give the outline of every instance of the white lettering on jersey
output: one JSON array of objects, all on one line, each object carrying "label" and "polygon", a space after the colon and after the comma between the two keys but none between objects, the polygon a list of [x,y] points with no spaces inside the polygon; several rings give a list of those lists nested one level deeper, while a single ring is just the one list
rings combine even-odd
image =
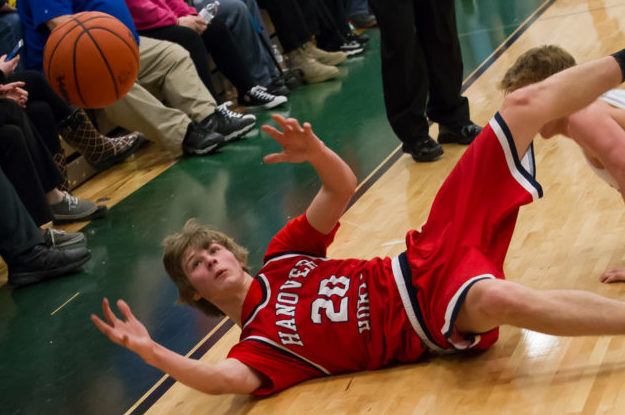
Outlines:
[{"label": "white lettering on jersey", "polygon": [[302,259],[296,263],[294,267],[290,270],[288,278],[305,278],[312,269],[316,268],[317,265],[314,261],[306,259]]},{"label": "white lettering on jersey", "polygon": [[294,316],[295,314],[295,306],[292,305],[290,306],[278,303],[276,305],[276,315],[281,315]]},{"label": "white lettering on jersey", "polygon": [[284,316],[293,317],[289,319],[276,319],[275,325],[290,330],[294,333],[277,332],[283,345],[291,344],[303,346],[304,345],[297,331],[296,321],[294,317],[299,300],[299,295],[288,290],[297,290],[302,287],[302,282],[292,280],[296,278],[305,278],[309,273],[313,269],[317,266],[314,261],[307,259],[302,259],[296,263],[290,271],[287,280],[280,286],[278,294],[276,298],[276,316]]},{"label": "white lettering on jersey", "polygon": [[297,304],[299,300],[299,296],[297,294],[291,293],[280,292],[277,297],[277,302],[280,303],[284,303],[288,304],[295,305]]},{"label": "white lettering on jersey", "polygon": [[[370,318],[370,311],[368,294],[368,290],[366,282],[363,282],[359,285],[358,290],[357,312],[356,315],[358,324],[358,328],[360,335],[365,331],[371,331],[369,316]],[[362,273],[360,276],[360,280],[362,280]]]},{"label": "white lettering on jersey", "polygon": [[300,336],[296,333],[293,334],[289,333],[278,332],[278,334],[280,338],[281,343],[284,345],[293,344],[301,346],[303,346],[303,342],[301,340]]},{"label": "white lettering on jersey", "polygon": [[297,333],[297,329],[295,324],[295,320],[294,318],[292,319],[280,320],[276,321],[276,326],[280,326],[293,331]]}]

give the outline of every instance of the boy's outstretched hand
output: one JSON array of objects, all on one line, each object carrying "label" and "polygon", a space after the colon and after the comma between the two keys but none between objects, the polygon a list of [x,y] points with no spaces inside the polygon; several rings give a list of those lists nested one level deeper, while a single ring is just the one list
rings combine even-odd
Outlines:
[{"label": "boy's outstretched hand", "polygon": [[266,155],[263,159],[265,163],[274,163],[283,162],[300,163],[306,161],[310,161],[310,157],[324,147],[323,143],[313,132],[310,123],[306,122],[301,127],[297,120],[293,118],[286,119],[279,115],[273,113],[272,118],[282,130],[282,131],[268,125],[263,125],[262,130],[273,138],[283,147],[283,151],[279,153],[274,153]]},{"label": "boy's outstretched hand", "polygon": [[92,314],[91,319],[98,329],[108,337],[113,342],[127,348],[145,358],[147,352],[149,351],[153,344],[152,340],[146,328],[140,321],[136,319],[127,303],[121,299],[117,301],[118,308],[126,319],[124,320],[118,319],[111,309],[107,298],[104,298],[102,303],[103,315],[107,322],[102,320],[97,316]]}]

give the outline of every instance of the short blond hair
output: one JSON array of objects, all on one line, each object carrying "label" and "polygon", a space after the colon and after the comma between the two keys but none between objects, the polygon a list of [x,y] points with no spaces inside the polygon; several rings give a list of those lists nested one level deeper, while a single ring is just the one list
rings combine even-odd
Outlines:
[{"label": "short blond hair", "polygon": [[162,243],[164,249],[163,262],[165,269],[178,289],[179,295],[178,302],[197,308],[209,316],[223,315],[222,311],[205,299],[196,300],[192,299],[195,291],[184,272],[183,263],[185,253],[190,249],[206,249],[213,243],[217,243],[228,249],[243,266],[244,271],[249,272],[247,265],[248,250],[238,244],[227,235],[208,226],[200,224],[197,220],[192,218],[186,222],[181,232],[167,236]]},{"label": "short blond hair", "polygon": [[530,49],[521,55],[511,67],[507,71],[499,85],[500,88],[507,94],[525,86],[541,81],[556,73],[573,66],[576,64],[574,57],[561,47],[554,45],[545,45]]}]

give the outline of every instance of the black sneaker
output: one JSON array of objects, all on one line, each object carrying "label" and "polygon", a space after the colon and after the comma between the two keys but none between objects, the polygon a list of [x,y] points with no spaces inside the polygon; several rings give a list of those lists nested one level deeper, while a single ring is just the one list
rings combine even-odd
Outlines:
[{"label": "black sneaker", "polygon": [[273,95],[277,95],[286,96],[290,93],[290,90],[286,84],[283,76],[278,76],[273,78],[271,83],[266,86],[267,92]]},{"label": "black sneaker", "polygon": [[188,127],[182,145],[183,152],[187,155],[204,155],[213,153],[221,146],[225,143],[225,138],[219,133],[212,131],[207,131],[198,124],[194,122],[191,122]]},{"label": "black sneaker", "polygon": [[354,40],[350,40],[352,41],[347,41],[340,45],[339,50],[343,52],[349,57],[358,55],[364,52],[365,51],[365,47],[360,43]]},{"label": "black sneaker", "polygon": [[365,46],[366,43],[370,40],[369,36],[365,33],[360,33],[350,32],[346,35],[346,39],[349,41],[355,41]]},{"label": "black sneaker", "polygon": [[47,279],[63,275],[75,270],[81,266],[89,260],[91,256],[90,252],[84,247],[79,247],[64,249],[48,248],[43,244],[35,246],[29,250],[12,260],[8,266],[8,282],[13,285],[20,286],[30,285]]},{"label": "black sneaker", "polygon": [[442,144],[455,143],[465,145],[470,144],[481,131],[483,128],[471,122],[468,124],[459,126],[441,125],[439,123],[439,129],[438,142]]},{"label": "black sneaker", "polygon": [[239,105],[245,106],[248,111],[259,111],[273,108],[287,102],[287,97],[280,95],[277,96],[267,92],[267,88],[260,86],[255,86],[238,99]]},{"label": "black sneaker", "polygon": [[216,132],[224,136],[226,142],[235,140],[240,138],[253,128],[256,123],[256,116],[249,114],[243,115],[229,110],[228,107],[232,105],[232,102],[228,101],[223,104],[218,106],[213,113],[200,122],[203,129]]},{"label": "black sneaker", "polygon": [[412,143],[403,143],[402,148],[403,151],[410,154],[415,161],[420,162],[436,161],[443,153],[443,148],[429,136],[426,139]]}]

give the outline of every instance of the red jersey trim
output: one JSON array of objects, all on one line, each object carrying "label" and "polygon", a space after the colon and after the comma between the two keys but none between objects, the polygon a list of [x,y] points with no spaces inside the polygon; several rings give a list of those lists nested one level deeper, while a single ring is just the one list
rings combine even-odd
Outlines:
[{"label": "red jersey trim", "polygon": [[330,375],[332,373],[326,369],[322,366],[313,362],[310,360],[284,347],[268,338],[261,336],[252,335],[242,339],[241,338],[241,342],[247,340],[260,342],[277,349],[282,352],[303,362],[314,368],[320,372],[326,375]]}]

